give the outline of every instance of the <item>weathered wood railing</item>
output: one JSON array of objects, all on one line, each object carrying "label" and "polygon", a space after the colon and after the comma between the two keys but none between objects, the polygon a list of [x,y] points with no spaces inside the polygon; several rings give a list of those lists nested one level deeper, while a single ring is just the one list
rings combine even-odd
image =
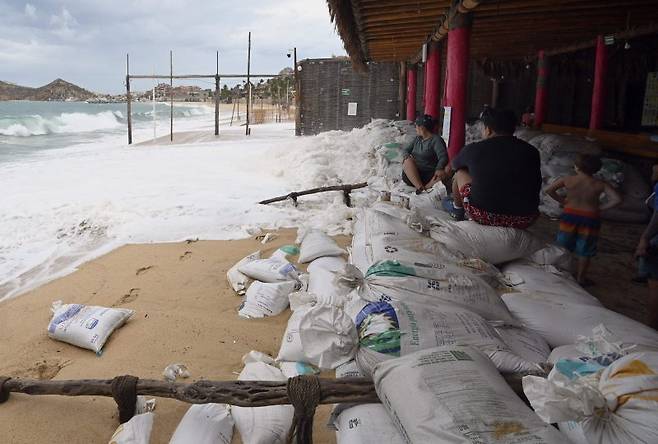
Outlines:
[{"label": "weathered wood railing", "polygon": [[[120,423],[126,422],[134,415],[137,395],[141,395],[175,399],[193,404],[217,403],[245,407],[255,407],[292,404],[295,409],[294,421],[289,434],[289,441],[303,444],[312,443],[312,423],[316,407],[321,404],[352,403],[380,403],[372,381],[365,378],[354,378],[332,379],[305,375],[291,378],[287,381],[212,381],[202,380],[189,384],[148,379],[142,379],[127,375],[111,379],[47,380],[14,379],[0,376],[0,404],[6,402],[12,392],[33,395],[88,396],[102,396],[113,397],[117,403]],[[524,397],[521,385],[522,374],[505,374],[505,379],[519,396]]]}]

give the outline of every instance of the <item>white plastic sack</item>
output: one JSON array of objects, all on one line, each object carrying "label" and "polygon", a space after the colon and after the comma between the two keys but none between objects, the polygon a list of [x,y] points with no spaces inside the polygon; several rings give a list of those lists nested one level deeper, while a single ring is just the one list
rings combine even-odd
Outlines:
[{"label": "white plastic sack", "polygon": [[323,232],[318,230],[309,230],[303,237],[301,244],[299,256],[299,263],[305,263],[310,262],[320,257],[331,256],[339,256],[346,253],[344,249],[340,248],[332,238]]},{"label": "white plastic sack", "polygon": [[330,423],[336,430],[336,440],[337,444],[405,444],[406,442],[399,432],[382,404],[363,404],[359,405],[341,405],[337,406],[331,416]]},{"label": "white plastic sack", "polygon": [[323,269],[331,271],[337,271],[343,268],[346,263],[347,263],[345,259],[339,256],[328,256],[322,257],[316,259],[309,264],[306,271],[310,274],[319,269]]},{"label": "white plastic sack", "polygon": [[539,295],[543,295],[548,300],[584,305],[601,306],[601,303],[593,296],[579,285],[569,273],[561,271],[553,266],[540,266],[524,261],[516,261],[505,265],[502,269],[504,274],[509,284],[517,291],[535,293]]},{"label": "white plastic sack", "polygon": [[48,327],[48,337],[99,353],[110,335],[127,321],[135,312],[134,310],[117,308],[111,308],[78,304],[64,304],[60,301],[55,301],[52,306],[53,316]]},{"label": "white plastic sack", "polygon": [[224,404],[209,403],[205,404],[192,405],[183,417],[177,427],[169,443],[170,444],[187,444],[191,443],[200,444],[230,444],[232,439],[234,422],[230,414],[228,406]]},{"label": "white plastic sack", "polygon": [[493,264],[500,264],[527,256],[542,248],[543,244],[539,239],[528,231],[512,228],[488,226],[482,225],[472,221],[453,222],[445,221],[439,225],[433,227],[430,233],[431,237],[445,245],[449,248],[471,258],[478,258]]},{"label": "white plastic sack", "polygon": [[[289,405],[278,405],[274,406],[258,407],[253,408],[232,406],[231,413],[241,437],[242,442],[246,444],[286,444],[287,435],[293,420],[294,408]],[[282,381],[286,381],[287,377],[277,368],[265,362],[247,362],[237,380]]]},{"label": "white plastic sack", "polygon": [[463,345],[474,346],[486,354],[501,372],[522,372],[543,371],[540,366],[513,354],[494,329],[485,319],[473,312],[449,305],[438,308],[400,302],[379,302],[366,305],[359,313],[356,318],[360,346],[356,356],[360,370],[370,376],[373,368],[379,362],[399,356],[404,356],[418,351],[446,345]]},{"label": "white plastic sack", "polygon": [[379,262],[370,267],[358,293],[363,299],[371,301],[401,301],[424,305],[431,308],[440,308],[446,303],[472,311],[489,320],[505,322],[511,324],[516,323],[494,288],[500,286],[499,275],[489,269],[476,267],[479,261],[461,261],[455,264],[424,264],[418,261],[412,264],[399,261],[385,261]]},{"label": "white plastic sack", "polygon": [[264,283],[256,281],[249,286],[244,300],[239,309],[239,315],[246,318],[259,318],[278,315],[288,307],[289,301],[288,297],[296,288],[297,282],[293,281],[274,283]]},{"label": "white plastic sack", "polygon": [[375,367],[374,378],[376,391],[406,441],[414,443],[424,443],[461,444],[466,443],[563,444],[566,440],[557,430],[541,421],[510,388],[486,355],[472,347],[445,346],[417,352],[401,358],[385,361]]},{"label": "white plastic sack", "polygon": [[526,259],[535,264],[542,266],[551,265],[559,269],[568,271],[571,270],[571,255],[569,251],[562,247],[554,244],[549,244],[538,250],[532,254],[526,257]]},{"label": "white plastic sack", "polygon": [[358,345],[358,337],[353,320],[338,307],[318,304],[301,307],[294,311],[288,322],[277,358],[278,361],[295,361],[308,362],[322,369],[332,369],[352,359]]},{"label": "white plastic sack", "polygon": [[544,365],[548,360],[551,350],[547,342],[538,334],[532,331],[523,328],[503,326],[494,328],[504,342],[514,354],[529,362]]},{"label": "white plastic sack", "polygon": [[133,416],[129,421],[118,426],[111,438],[108,444],[149,444],[154,418],[154,413],[150,412],[145,413]]},{"label": "white plastic sack", "polygon": [[322,300],[330,300],[343,297],[351,290],[336,283],[336,273],[323,268],[315,268],[309,275],[308,292],[315,295]]},{"label": "white plastic sack", "polygon": [[538,333],[553,347],[575,343],[579,336],[589,336],[594,328],[600,324],[604,324],[609,331],[624,344],[634,344],[655,347],[658,343],[658,332],[647,326],[618,313],[599,306],[567,303],[549,299],[543,295],[532,293],[509,293],[501,297],[513,315],[518,319],[529,329]]},{"label": "white plastic sack", "polygon": [[273,283],[293,280],[297,270],[292,264],[279,258],[272,258],[268,259],[259,259],[248,262],[239,266],[238,271],[255,280],[267,283]]},{"label": "white plastic sack", "polygon": [[427,263],[453,263],[464,258],[461,254],[454,252],[442,244],[430,238],[418,234],[411,237],[405,237],[386,235],[376,235],[372,237],[368,257],[368,268],[378,262],[388,260],[395,260],[412,263],[416,262]]},{"label": "white plastic sack", "polygon": [[295,245],[285,245],[280,247],[272,253],[270,257],[271,259],[287,261],[290,256],[295,256],[299,255],[299,248]]},{"label": "white plastic sack", "polygon": [[576,421],[561,427],[568,431],[569,435],[582,436],[590,443],[615,444],[658,443],[658,422],[655,415],[658,410],[658,353],[633,353],[615,361],[602,371],[583,376],[572,378],[554,369],[547,379],[533,376],[523,377],[523,386],[525,394],[539,416],[545,421],[550,423]]},{"label": "white plastic sack", "polygon": [[242,259],[227,271],[227,278],[233,290],[240,296],[244,295],[251,280],[248,276],[239,271],[239,268],[244,265],[255,260],[260,259],[261,252],[259,250]]}]

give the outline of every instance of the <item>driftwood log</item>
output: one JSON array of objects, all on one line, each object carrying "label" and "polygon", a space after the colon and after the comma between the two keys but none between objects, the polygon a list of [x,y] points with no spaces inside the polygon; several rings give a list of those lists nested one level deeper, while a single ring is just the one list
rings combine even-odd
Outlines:
[{"label": "driftwood log", "polygon": [[[300,444],[312,443],[312,432],[313,416],[318,405],[322,404],[351,403],[355,404],[380,402],[375,390],[373,381],[363,378],[328,379],[305,375],[291,378],[287,381],[211,381],[203,380],[188,384],[148,379],[140,379],[129,375],[102,380],[96,379],[72,380],[39,380],[15,379],[0,376],[0,404],[6,402],[11,392],[32,395],[88,396],[102,396],[113,397],[118,405],[120,422],[126,422],[134,415],[136,396],[141,395],[175,399],[192,404],[219,403],[243,407],[255,407],[292,404],[295,408],[294,419],[289,435],[289,442]],[[505,379],[515,392],[525,400],[521,385],[522,378],[526,374],[504,374]]]},{"label": "driftwood log", "polygon": [[297,198],[301,196],[331,191],[343,191],[345,206],[351,206],[350,192],[353,190],[363,188],[367,186],[367,182],[362,183],[331,186],[315,188],[297,192],[292,192],[288,194],[261,201],[258,203],[265,205],[276,202],[284,201],[289,199],[293,201],[294,206],[297,206]]}]

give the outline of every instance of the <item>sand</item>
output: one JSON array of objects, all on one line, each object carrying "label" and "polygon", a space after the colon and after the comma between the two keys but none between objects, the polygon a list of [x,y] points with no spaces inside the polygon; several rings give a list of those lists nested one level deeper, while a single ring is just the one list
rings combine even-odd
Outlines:
[{"label": "sand", "polygon": [[[110,378],[124,373],[146,378],[161,379],[163,369],[171,363],[182,362],[190,368],[192,379],[234,380],[242,368],[241,357],[252,349],[276,355],[290,312],[260,320],[248,320],[237,317],[237,309],[241,301],[228,286],[225,273],[237,260],[260,248],[266,256],[281,245],[294,242],[296,232],[284,229],[273,242],[262,245],[254,239],[227,241],[194,241],[182,243],[127,245],[82,266],[72,274],[49,283],[14,299],[0,303],[0,340],[2,344],[0,375],[28,378],[55,379]],[[33,396],[13,393],[8,401],[1,406],[0,427],[3,442],[20,443],[60,442],[73,443],[106,443],[118,424],[116,406],[111,398],[89,397]],[[49,338],[46,333],[52,300],[131,308],[137,313],[126,325],[114,333],[106,344],[102,356]],[[157,399],[156,416],[151,443],[166,443],[189,405],[175,400]],[[314,436],[317,443],[335,442],[334,433],[325,427],[331,406],[321,406],[316,414]]]}]

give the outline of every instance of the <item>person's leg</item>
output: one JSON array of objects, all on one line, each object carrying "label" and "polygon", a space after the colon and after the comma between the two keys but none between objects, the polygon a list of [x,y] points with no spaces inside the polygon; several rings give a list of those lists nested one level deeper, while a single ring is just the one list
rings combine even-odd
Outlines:
[{"label": "person's leg", "polygon": [[579,256],[578,258],[577,273],[576,277],[579,284],[584,286],[591,285],[591,281],[586,279],[586,275],[590,265],[591,257]]},{"label": "person's leg", "polygon": [[422,190],[424,188],[420,173],[413,157],[407,157],[403,163],[403,170],[407,177],[414,187],[418,190]]},{"label": "person's leg", "polygon": [[463,198],[461,194],[461,189],[466,185],[472,183],[472,178],[468,172],[464,170],[459,170],[454,173],[452,187],[453,191],[453,204],[455,208],[463,208]]},{"label": "person's leg", "polygon": [[648,321],[648,325],[654,329],[658,330],[658,278],[650,277],[648,281],[649,292],[648,297],[647,303]]}]

